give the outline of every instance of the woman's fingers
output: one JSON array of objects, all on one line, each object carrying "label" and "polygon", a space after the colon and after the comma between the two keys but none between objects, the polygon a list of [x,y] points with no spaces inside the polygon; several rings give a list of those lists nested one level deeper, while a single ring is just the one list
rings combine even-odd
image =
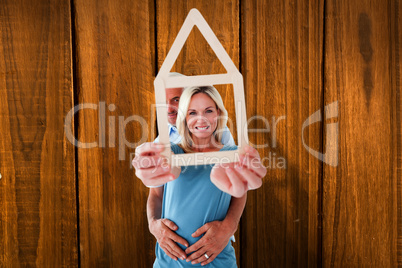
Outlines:
[{"label": "woman's fingers", "polygon": [[140,178],[145,186],[150,187],[154,186],[157,187],[162,186],[166,183],[175,179],[174,175],[170,173],[166,174],[156,177],[145,179]]},{"label": "woman's fingers", "polygon": [[253,147],[248,147],[246,154],[240,155],[240,161],[236,163],[232,163],[224,167],[221,165],[215,165],[211,172],[211,180],[219,189],[232,195],[232,196],[239,197],[243,196],[249,189],[256,189],[262,186],[262,178],[267,174],[267,170],[262,164],[258,153]]},{"label": "woman's fingers", "polygon": [[227,167],[225,168],[217,164],[211,171],[211,181],[221,190],[230,194],[235,197],[239,197],[243,196],[248,189],[246,181],[242,179],[240,175],[236,173],[232,166]]},{"label": "woman's fingers", "polygon": [[137,147],[136,146],[135,155],[138,156],[149,156],[162,152],[165,148],[166,145],[160,143],[146,142],[148,143],[144,143]]},{"label": "woman's fingers", "polygon": [[137,169],[140,169],[153,167],[163,165],[165,160],[164,159],[160,154],[163,150],[164,149],[164,145],[151,143],[148,142],[141,145],[137,147],[135,153],[135,157],[132,162],[133,167]]},{"label": "woman's fingers", "polygon": [[215,184],[216,187],[222,191],[229,193],[228,190],[231,186],[232,185],[225,171],[225,170],[226,169],[219,165],[215,165],[212,170],[211,173],[210,178],[212,183]]},{"label": "woman's fingers", "polygon": [[256,149],[249,145],[246,145],[244,148],[244,152],[245,154],[249,154],[250,156],[260,158],[258,151]]},{"label": "woman's fingers", "polygon": [[166,159],[159,154],[165,149],[165,145],[161,144],[148,142],[141,145],[137,147],[135,153],[136,155],[132,162],[132,164],[136,170],[136,176],[147,186],[159,186],[164,184],[169,181],[173,180],[176,177],[171,173],[171,169],[170,165],[166,164]]},{"label": "woman's fingers", "polygon": [[150,179],[155,178],[160,176],[164,176],[170,174],[170,166],[165,166],[167,167],[158,166],[160,167],[155,167],[144,169],[136,169],[135,175],[139,178],[142,179]]},{"label": "woman's fingers", "polygon": [[267,171],[266,167],[264,167],[259,156],[260,155],[255,156],[248,153],[241,155],[240,156],[240,161],[235,165],[240,166],[244,166],[246,167],[255,173],[262,178],[263,177],[266,175]]},{"label": "woman's fingers", "polygon": [[226,170],[226,173],[230,181],[231,185],[231,186],[229,189],[229,193],[233,196],[238,197],[238,198],[243,196],[247,191],[248,189],[247,184],[236,172],[232,167],[228,167]]},{"label": "woman's fingers", "polygon": [[133,167],[137,169],[144,168],[144,169],[162,165],[165,163],[165,158],[160,156],[158,153],[157,155],[149,156],[137,156],[133,159],[132,163]]},{"label": "woman's fingers", "polygon": [[258,176],[253,172],[246,168],[241,166],[236,166],[238,167],[235,167],[237,173],[239,173],[242,177],[244,182],[245,181],[246,181],[248,185],[248,189],[256,189],[262,186],[262,181],[260,177]]}]

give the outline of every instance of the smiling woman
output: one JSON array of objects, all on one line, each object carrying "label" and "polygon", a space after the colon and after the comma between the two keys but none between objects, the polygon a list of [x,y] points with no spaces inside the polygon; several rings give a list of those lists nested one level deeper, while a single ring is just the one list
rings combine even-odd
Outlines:
[{"label": "smiling woman", "polygon": [[[147,143],[136,148],[136,157],[133,162],[138,177],[142,179],[145,185],[155,185],[150,190],[147,205],[147,212],[150,232],[157,238],[155,267],[193,267],[193,264],[209,265],[209,267],[236,267],[236,258],[234,249],[231,243],[231,238],[236,230],[245,205],[247,190],[261,187],[261,179],[266,173],[266,168],[262,166],[259,155],[254,148],[246,146],[246,152],[241,154],[238,162],[221,165],[203,165],[187,166],[184,170],[179,167],[163,165],[163,159],[161,155],[164,145],[156,143]],[[236,150],[236,145],[222,145],[222,134],[227,128],[227,112],[219,93],[213,86],[187,87],[181,95],[178,107],[176,125],[182,141],[178,144],[171,143],[171,150],[176,154],[184,154],[194,152],[212,152]],[[256,165],[250,166],[252,158],[258,160]]]},{"label": "smiling woman", "polygon": [[221,139],[227,120],[227,112],[223,104],[222,98],[216,89],[211,86],[206,86],[204,87],[192,87],[188,88],[183,92],[179,106],[179,112],[176,123],[179,133],[183,138],[180,145],[185,152],[188,153],[204,151],[204,152],[213,151],[222,148]]},{"label": "smiling woman", "polygon": [[[192,267],[193,264],[210,265],[210,267],[237,267],[235,252],[230,240],[236,229],[246,201],[247,181],[255,187],[261,186],[261,177],[265,175],[266,169],[261,165],[253,169],[238,162],[223,166],[217,165],[210,165],[188,166],[180,171],[173,181],[169,181],[161,187],[151,189],[148,201],[148,217],[150,224],[150,230],[157,239],[155,267]],[[196,152],[211,152],[235,150],[236,146],[223,145],[220,141],[227,122],[227,113],[219,92],[212,86],[186,88],[183,92],[180,99],[176,124],[179,134],[183,137],[178,145],[172,143],[171,148],[175,154],[180,154]],[[226,189],[225,182],[234,185],[238,185],[235,197],[231,196],[221,188]],[[245,157],[253,156],[250,150],[250,155]],[[259,159],[259,155],[254,157]],[[191,261],[191,265],[186,263]]]},{"label": "smiling woman", "polygon": [[[155,200],[155,206],[149,206],[148,211],[150,218],[150,229],[157,239],[155,267],[188,267],[198,263],[204,265],[210,263],[210,267],[236,267],[236,259],[234,249],[231,244],[230,239],[236,229],[246,201],[246,194],[239,198],[233,198],[228,194],[222,191],[211,182],[210,177],[212,166],[205,165],[203,166],[190,166],[182,170],[177,179],[156,189],[151,189],[150,198]],[[227,113],[219,93],[213,86],[186,88],[180,98],[176,125],[182,138],[179,145],[172,144],[172,151],[176,154],[180,154],[198,151],[204,152],[236,149],[236,146],[223,146],[221,142],[221,131],[226,127]],[[159,222],[153,219],[159,212],[157,208],[161,206],[161,218]],[[171,235],[161,234],[161,230],[166,229],[167,225],[171,230]]]}]

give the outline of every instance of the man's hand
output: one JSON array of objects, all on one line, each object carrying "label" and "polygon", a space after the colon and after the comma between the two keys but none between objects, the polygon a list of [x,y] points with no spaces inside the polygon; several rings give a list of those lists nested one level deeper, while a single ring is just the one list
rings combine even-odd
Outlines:
[{"label": "man's hand", "polygon": [[159,186],[164,184],[177,178],[172,172],[171,167],[167,162],[165,158],[160,154],[164,149],[164,145],[157,143],[147,142],[137,147],[135,153],[135,157],[132,162],[133,167],[136,169],[136,176],[141,179],[145,186]]},{"label": "man's hand", "polygon": [[188,242],[183,238],[176,234],[175,232],[178,228],[173,222],[167,219],[154,219],[149,224],[150,231],[158,241],[159,245],[169,257],[176,261],[178,257],[183,260],[187,257],[185,253],[176,243],[176,242],[188,247]]},{"label": "man's hand", "polygon": [[[205,224],[194,232],[192,235],[194,237],[198,237],[205,233],[203,237],[195,243],[186,249],[186,254],[193,252],[185,261],[195,264],[199,263],[203,266],[213,261],[222,251],[226,247],[229,242],[230,238],[235,232],[237,227],[231,226],[224,221],[214,221]],[[206,254],[209,258],[204,255]]]},{"label": "man's hand", "polygon": [[222,165],[216,164],[211,171],[211,181],[221,190],[235,197],[241,197],[250,189],[258,189],[262,184],[262,178],[267,174],[267,169],[262,164],[258,151],[250,146],[245,146],[245,152],[240,155],[240,161],[235,163],[223,164]]}]

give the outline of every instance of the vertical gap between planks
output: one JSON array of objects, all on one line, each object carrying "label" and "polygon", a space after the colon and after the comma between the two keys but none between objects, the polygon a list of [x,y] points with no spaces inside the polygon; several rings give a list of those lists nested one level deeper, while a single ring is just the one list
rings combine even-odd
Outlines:
[{"label": "vertical gap between planks", "polygon": [[157,0],[154,0],[154,35],[154,44],[155,62],[155,72],[154,74],[156,78],[156,76],[158,72],[158,57],[157,34]]},{"label": "vertical gap between planks", "polygon": [[[321,150],[324,150],[324,137],[325,131],[324,127],[325,123],[324,111],[325,105],[325,59],[326,37],[326,23],[327,11],[326,0],[323,1],[322,32],[323,39],[322,42],[322,52],[321,75],[321,84],[322,96],[321,113],[321,117],[323,120],[321,124],[321,139],[320,144]],[[324,199],[323,195],[324,181],[324,163],[325,162],[321,161],[321,179],[319,180],[318,203],[318,215],[317,246],[317,264],[320,268],[323,264],[322,260],[323,246],[323,199]]]},{"label": "vertical gap between planks", "polygon": [[[77,57],[76,34],[75,11],[74,0],[70,0],[71,25],[71,38],[72,60],[72,69],[73,91],[73,104],[75,108],[79,103],[79,89],[78,85],[77,62]],[[81,267],[80,234],[80,215],[79,188],[79,184],[78,161],[79,160],[78,153],[78,149],[74,143],[75,171],[75,178],[76,200],[76,207],[77,229],[77,241],[78,267]],[[76,140],[78,140],[79,122],[79,114],[74,115],[74,135]]]},{"label": "vertical gap between planks", "polygon": [[[155,62],[154,75],[156,78],[158,71],[158,46],[157,35],[158,31],[157,26],[157,0],[153,0],[154,6],[154,14],[153,18],[154,18],[153,22],[154,26],[154,50],[155,56],[154,58]],[[155,138],[159,136],[158,126],[157,121],[155,123],[154,131],[156,136],[152,138]],[[156,119],[156,110],[155,113],[155,121]]]},{"label": "vertical gap between planks", "polygon": [[[242,11],[242,1],[240,0],[238,2],[238,9],[239,29],[238,27],[239,35],[239,40],[238,44],[239,48],[239,56],[238,54],[239,60],[239,72],[242,73],[242,23],[242,15],[241,17]],[[242,225],[243,227],[242,221],[243,223],[243,217],[241,217],[240,220],[238,229],[239,231],[239,251],[240,249],[239,256],[239,260],[237,260],[237,264],[241,267],[243,258],[242,241],[243,230]],[[243,77],[243,88],[244,86],[245,80],[243,75]],[[246,209],[246,204],[245,206],[242,214],[244,214],[244,210]]]}]

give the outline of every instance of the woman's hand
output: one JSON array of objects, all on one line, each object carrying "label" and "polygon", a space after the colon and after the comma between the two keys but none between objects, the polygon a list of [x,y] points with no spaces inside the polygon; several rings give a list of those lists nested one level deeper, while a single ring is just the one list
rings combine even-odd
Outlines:
[{"label": "woman's hand", "polygon": [[211,181],[221,190],[235,197],[241,197],[250,189],[258,189],[262,184],[262,178],[267,174],[267,169],[262,164],[258,151],[250,146],[245,146],[245,152],[240,155],[240,161],[235,163],[223,164],[216,164],[211,171]]},{"label": "woman's hand", "polygon": [[[231,226],[224,221],[214,221],[205,224],[194,232],[192,235],[194,237],[198,237],[205,233],[203,237],[195,243],[186,249],[185,253],[189,255],[192,251],[193,253],[185,260],[194,264],[200,263],[203,266],[213,261],[222,251],[227,245],[231,237],[234,233],[236,231],[236,227]],[[209,258],[204,255],[206,254]]]},{"label": "woman's hand", "polygon": [[177,178],[181,171],[173,170],[164,157],[160,153],[165,149],[165,145],[157,143],[147,142],[137,147],[135,153],[135,157],[132,162],[133,167],[136,169],[136,176],[141,179],[145,186],[160,186],[164,184]]},{"label": "woman's hand", "polygon": [[175,233],[178,228],[173,222],[167,219],[156,219],[149,222],[149,227],[150,231],[158,241],[159,245],[166,254],[174,260],[178,260],[176,259],[179,258],[183,260],[186,259],[186,255],[184,251],[176,244],[176,242],[188,247],[188,242],[183,238]]}]

